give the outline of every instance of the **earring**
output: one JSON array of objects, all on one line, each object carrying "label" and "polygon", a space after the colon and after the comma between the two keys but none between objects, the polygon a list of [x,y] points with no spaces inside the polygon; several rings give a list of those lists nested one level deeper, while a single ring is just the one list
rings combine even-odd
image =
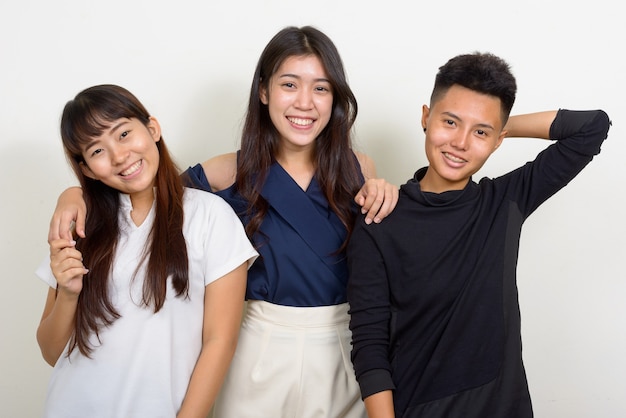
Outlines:
[{"label": "earring", "polygon": [[426,128],[424,126],[423,130],[425,134],[426,131]]}]

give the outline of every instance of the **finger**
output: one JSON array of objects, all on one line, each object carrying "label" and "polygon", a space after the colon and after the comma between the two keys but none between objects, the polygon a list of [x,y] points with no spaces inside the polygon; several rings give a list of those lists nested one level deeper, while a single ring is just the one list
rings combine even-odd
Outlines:
[{"label": "finger", "polygon": [[56,253],[66,248],[74,248],[77,242],[72,239],[59,238],[49,242],[50,249],[51,253]]},{"label": "finger", "polygon": [[360,206],[362,207],[365,202],[365,198],[362,189],[357,193],[357,194],[354,199],[355,203]]},{"label": "finger", "polygon": [[67,260],[76,260],[82,264],[83,259],[81,253],[74,249],[66,248],[62,249],[56,253],[51,255],[51,261],[57,264],[61,264]]},{"label": "finger", "polygon": [[386,189],[384,201],[379,210],[373,219],[374,223],[379,223],[391,213],[395,207],[398,201],[399,195],[398,189],[394,186],[390,184],[391,188]]},{"label": "finger", "polygon": [[58,223],[59,231],[59,235],[63,238],[68,239],[72,239],[72,228],[73,216],[68,212],[63,212],[60,217],[59,224]]},{"label": "finger", "polygon": [[365,220],[366,224],[370,224],[377,216],[384,202],[384,191],[379,191],[374,195],[369,195],[363,208],[368,207],[367,212]]},{"label": "finger", "polygon": [[64,284],[77,276],[81,276],[87,273],[87,270],[80,259],[72,258],[67,258],[62,260],[58,260],[54,262],[51,262],[51,268],[54,275],[57,280],[60,284]]},{"label": "finger", "polygon": [[60,231],[60,220],[55,214],[51,219],[49,229],[48,237],[48,241],[49,243],[60,238],[61,238],[59,231]]},{"label": "finger", "polygon": [[368,179],[363,185],[357,195],[358,202],[362,206],[361,211],[362,214],[366,214],[370,209],[372,204],[373,204],[378,193],[379,186],[376,179]]},{"label": "finger", "polygon": [[86,213],[84,209],[80,208],[77,213],[77,216],[75,222],[75,229],[76,233],[82,238],[85,238],[85,225]]}]

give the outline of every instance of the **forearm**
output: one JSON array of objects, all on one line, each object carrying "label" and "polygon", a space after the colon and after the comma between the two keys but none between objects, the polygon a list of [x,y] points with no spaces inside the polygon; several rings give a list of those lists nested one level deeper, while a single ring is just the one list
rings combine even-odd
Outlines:
[{"label": "forearm", "polygon": [[394,418],[395,416],[393,404],[393,400],[392,391],[386,390],[372,395],[364,399],[367,412],[369,418]]},{"label": "forearm", "polygon": [[229,367],[235,350],[237,338],[229,340],[217,340],[210,342],[203,348],[195,367],[182,405],[176,418],[206,417],[214,403]]},{"label": "forearm", "polygon": [[203,331],[203,340],[202,349],[192,375],[180,410],[177,418],[200,417],[205,418],[215,401],[231,362],[236,348],[243,311],[247,272],[247,263],[243,263],[237,268],[206,286]]},{"label": "forearm", "polygon": [[74,324],[78,297],[77,297],[60,292],[53,302],[54,304],[52,310],[44,317],[43,317],[37,330],[37,340],[44,359],[49,365],[54,366],[61,355],[74,331]]},{"label": "forearm", "polygon": [[[85,237],[85,216],[86,209],[81,187],[71,187],[62,192],[58,199],[54,214],[51,219],[48,237],[48,241],[50,242],[59,238],[64,238],[69,240],[74,237],[74,232],[81,237]],[[75,222],[75,227],[72,229],[72,222]]]},{"label": "forearm", "polygon": [[550,111],[539,112],[510,116],[504,130],[507,132],[505,137],[518,137],[531,138],[550,139],[550,127],[558,112],[555,109]]}]

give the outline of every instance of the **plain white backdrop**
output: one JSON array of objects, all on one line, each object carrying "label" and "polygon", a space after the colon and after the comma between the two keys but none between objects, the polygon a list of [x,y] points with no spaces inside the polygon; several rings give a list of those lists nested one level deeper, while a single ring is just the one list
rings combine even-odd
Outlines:
[{"label": "plain white backdrop", "polygon": [[[58,132],[59,115],[65,102],[81,90],[94,84],[117,83],[133,91],[161,123],[164,137],[182,169],[217,154],[235,150],[254,68],[263,47],[278,30],[287,25],[314,25],[331,36],[343,57],[351,85],[359,102],[355,146],[375,159],[380,176],[400,185],[425,163],[420,117],[422,104],[427,103],[436,71],[452,55],[478,50],[494,52],[509,61],[518,80],[518,97],[513,114],[558,108],[607,110],[614,123],[601,153],[582,174],[533,214],[524,227],[518,268],[525,362],[537,417],[626,417],[626,279],[625,164],[624,100],[625,96],[624,22],[609,0],[578,3],[564,0],[412,2],[408,1],[326,0],[299,2],[285,0],[175,1],[154,0],[146,1],[24,0],[16,2],[3,1],[0,5],[0,261],[2,272],[0,298],[0,417],[40,417],[51,368],[43,361],[34,337],[48,288],[33,275],[36,267],[47,254],[47,228],[59,192],[76,183],[64,159]],[[477,177],[496,176],[533,158],[548,142],[513,138],[504,143]]]}]

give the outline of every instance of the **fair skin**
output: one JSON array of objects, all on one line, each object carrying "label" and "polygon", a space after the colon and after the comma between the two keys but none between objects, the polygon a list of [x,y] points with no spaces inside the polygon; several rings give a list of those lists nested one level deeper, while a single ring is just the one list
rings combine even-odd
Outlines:
[{"label": "fair skin", "polygon": [[[86,144],[82,153],[84,161],[81,165],[83,174],[129,195],[133,206],[131,216],[136,225],[141,225],[152,206],[153,196],[153,186],[159,162],[159,154],[156,145],[160,138],[160,128],[156,119],[151,118],[147,126],[135,119],[124,118],[112,122],[103,134]],[[54,365],[71,337],[78,298],[82,288],[82,278],[87,272],[82,263],[82,254],[74,248],[75,242],[70,239],[55,239],[50,242],[50,255],[52,271],[57,281],[57,290],[49,289],[41,321],[37,333],[37,338],[44,358],[50,365]]]},{"label": "fair skin", "polygon": [[[268,89],[261,92],[260,100],[269,106],[270,116],[281,137],[280,146],[276,159],[302,189],[306,190],[315,172],[313,157],[314,140],[324,128],[330,119],[333,99],[330,83],[320,60],[314,56],[287,58],[270,81]],[[376,178],[376,169],[373,160],[363,153],[356,152],[366,182],[355,198],[355,202],[361,207],[367,224],[381,222],[395,207],[398,197],[398,188],[382,179]],[[57,208],[50,222],[49,242],[59,238],[72,239],[71,224],[75,221],[74,229],[77,236],[84,237],[84,222],[86,209],[82,197],[81,188],[68,188],[59,198]],[[213,190],[217,192],[230,187],[235,181],[237,166],[236,152],[215,156],[201,164]]]},{"label": "fair skin", "polygon": [[[313,157],[315,140],[326,126],[331,116],[333,99],[332,89],[320,60],[313,55],[303,57],[291,57],[285,60],[270,81],[268,90],[261,91],[260,101],[269,106],[270,116],[280,135],[280,146],[276,159],[302,189],[306,190],[315,172]],[[234,184],[237,168],[236,153],[229,153],[209,159],[202,164],[207,178],[211,179],[211,185],[214,191],[224,190]],[[370,185],[375,193],[362,192],[356,199],[364,204],[369,196],[368,207],[375,206],[372,198],[382,199],[387,195],[392,196],[396,188],[391,185],[386,185],[384,181],[375,181],[376,171],[373,162],[366,154],[356,153],[366,180],[371,179]],[[380,201],[380,212],[389,211],[393,198],[386,202]],[[369,221],[380,222],[383,218],[371,212]]]},{"label": "fair skin", "polygon": [[506,134],[502,125],[500,99],[493,96],[484,95],[463,87],[456,85],[451,87],[441,99],[432,105],[432,109],[425,105],[423,106],[422,125],[426,130],[425,149],[429,164],[427,172],[420,182],[420,188],[424,191],[438,193],[451,190],[460,190],[464,188],[472,175],[480,169],[489,157],[501,144]]},{"label": "fair skin", "polygon": [[[423,111],[422,126],[426,128],[426,150],[430,164],[427,173],[420,183],[420,188],[425,191],[437,193],[453,190],[460,190],[468,183],[471,176],[476,173],[500,144],[505,137],[516,137],[549,139],[549,129],[558,111],[548,111],[512,116],[508,119],[506,126],[502,127],[500,103],[499,99],[481,94],[458,86],[453,86],[440,102],[434,104],[431,110],[424,106]],[[373,394],[364,399],[369,418],[395,418],[392,390],[388,390]],[[430,172],[430,177],[425,184],[426,177]],[[493,100],[498,106],[493,106]]]},{"label": "fair skin", "polygon": [[[131,216],[136,225],[141,225],[152,207],[153,199],[153,186],[159,162],[159,154],[155,144],[160,140],[161,131],[157,119],[151,118],[147,126],[135,119],[121,119],[113,122],[103,134],[89,143],[82,152],[85,162],[82,166],[83,173],[129,195],[133,206]],[[216,397],[235,350],[242,315],[247,275],[247,262],[238,267],[205,287],[202,339],[202,349],[191,377],[183,403],[177,418],[206,417]],[[52,367],[62,354],[73,332],[78,298],[82,288],[83,275],[88,273],[82,263],[82,255],[75,247],[76,241],[61,238],[50,241],[51,269],[57,281],[57,289],[49,289],[40,324],[36,336],[44,358]]]},{"label": "fair skin", "polygon": [[295,56],[287,58],[271,78],[267,89],[262,89],[260,95],[260,101],[268,107],[270,117],[280,136],[280,143],[276,159],[302,189],[306,190],[315,172],[315,166],[313,160],[315,141],[329,122],[332,111],[333,98],[332,87],[320,60],[315,55],[301,57]]}]

